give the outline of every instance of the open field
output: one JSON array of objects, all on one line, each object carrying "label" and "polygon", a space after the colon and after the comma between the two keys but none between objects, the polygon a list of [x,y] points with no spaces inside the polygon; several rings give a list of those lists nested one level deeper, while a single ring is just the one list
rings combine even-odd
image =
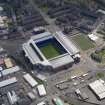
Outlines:
[{"label": "open field", "polygon": [[86,37],[82,35],[79,35],[75,36],[72,38],[77,45],[80,46],[81,49],[84,50],[84,51],[94,47],[93,43]]},{"label": "open field", "polygon": [[103,78],[105,77],[105,73],[103,72],[97,72],[95,77],[98,79]]}]

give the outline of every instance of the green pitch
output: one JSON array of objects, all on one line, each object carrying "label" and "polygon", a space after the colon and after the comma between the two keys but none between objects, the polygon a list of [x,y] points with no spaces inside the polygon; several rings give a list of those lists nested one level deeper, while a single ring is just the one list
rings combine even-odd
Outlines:
[{"label": "green pitch", "polygon": [[50,59],[60,55],[60,51],[51,43],[47,43],[47,44],[41,47],[40,48],[41,51],[47,59]]}]

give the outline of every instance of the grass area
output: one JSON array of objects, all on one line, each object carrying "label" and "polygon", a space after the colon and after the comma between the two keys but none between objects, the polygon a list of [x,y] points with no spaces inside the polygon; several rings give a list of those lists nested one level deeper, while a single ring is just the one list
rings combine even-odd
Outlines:
[{"label": "grass area", "polygon": [[105,74],[103,72],[99,72],[96,74],[96,78],[99,78],[97,79],[102,78],[105,76]]},{"label": "grass area", "polygon": [[46,58],[49,59],[60,55],[60,53],[58,49],[50,43],[48,43],[48,44],[42,47],[40,47],[40,49]]},{"label": "grass area", "polygon": [[80,47],[82,50],[87,50],[94,47],[93,43],[85,36],[83,35],[76,35],[78,36],[74,36],[73,39]]}]

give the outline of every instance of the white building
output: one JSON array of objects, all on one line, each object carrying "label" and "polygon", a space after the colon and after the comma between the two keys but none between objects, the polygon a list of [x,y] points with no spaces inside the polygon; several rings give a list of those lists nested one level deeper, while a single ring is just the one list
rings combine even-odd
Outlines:
[{"label": "white building", "polygon": [[89,34],[88,36],[91,41],[96,42],[97,42],[99,38],[97,38],[99,37],[93,34]]},{"label": "white building", "polygon": [[37,82],[31,75],[27,73],[27,75],[26,73],[23,77],[28,83],[31,87],[35,87],[38,83]]},{"label": "white building", "polygon": [[8,99],[10,104],[12,105],[16,104],[16,103],[18,100],[17,93],[16,95],[15,91],[10,91],[12,92],[8,92],[7,95]]},{"label": "white building", "polygon": [[43,84],[39,85],[38,84],[37,89],[40,97],[41,96],[45,96],[47,94],[46,91],[46,90]]},{"label": "white building", "polygon": [[1,81],[0,82],[0,88],[13,84],[17,82],[17,78],[16,77],[12,77],[12,78]]},{"label": "white building", "polygon": [[100,100],[105,98],[105,82],[104,81],[100,79],[101,80],[97,80],[89,84],[89,86],[91,89],[96,95]]}]

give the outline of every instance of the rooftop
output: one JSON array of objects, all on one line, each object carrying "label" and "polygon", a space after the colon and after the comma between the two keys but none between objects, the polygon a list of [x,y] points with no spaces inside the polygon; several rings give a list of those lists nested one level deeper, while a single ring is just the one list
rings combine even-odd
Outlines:
[{"label": "rooftop", "polygon": [[101,80],[97,80],[89,84],[89,86],[98,97],[100,100],[105,98],[105,82],[104,81],[100,79]]}]

